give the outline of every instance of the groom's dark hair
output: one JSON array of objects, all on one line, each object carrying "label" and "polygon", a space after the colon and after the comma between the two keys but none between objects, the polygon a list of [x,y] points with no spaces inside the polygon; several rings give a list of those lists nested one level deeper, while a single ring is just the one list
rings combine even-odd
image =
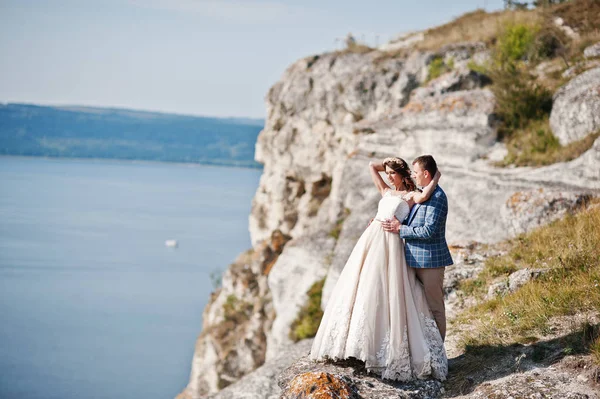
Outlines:
[{"label": "groom's dark hair", "polygon": [[430,155],[423,155],[418,157],[413,161],[413,165],[418,163],[423,169],[428,171],[430,174],[432,179],[434,177],[437,171],[437,164],[433,157]]}]

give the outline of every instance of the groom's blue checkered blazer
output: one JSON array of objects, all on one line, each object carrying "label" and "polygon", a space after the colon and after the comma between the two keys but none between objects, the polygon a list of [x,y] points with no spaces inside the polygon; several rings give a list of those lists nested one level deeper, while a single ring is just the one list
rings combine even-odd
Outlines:
[{"label": "groom's blue checkered blazer", "polygon": [[432,268],[448,266],[453,264],[452,260],[445,237],[445,228],[448,209],[447,197],[442,189],[438,185],[429,200],[421,204],[415,204],[406,220],[402,222],[400,230],[400,237],[405,240],[405,248],[406,258],[408,266],[415,268]]}]

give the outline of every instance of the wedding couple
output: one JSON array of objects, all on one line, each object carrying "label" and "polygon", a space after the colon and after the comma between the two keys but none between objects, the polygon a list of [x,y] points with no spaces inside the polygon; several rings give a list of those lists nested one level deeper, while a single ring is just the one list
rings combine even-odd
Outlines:
[{"label": "wedding couple", "polygon": [[[387,158],[381,162],[368,164],[372,180],[382,196],[377,213],[356,244],[332,292],[311,349],[310,358],[315,360],[355,358],[364,361],[367,370],[387,379],[403,381],[433,377],[443,381],[447,374],[447,361],[444,345],[446,326],[443,285],[444,267],[453,264],[445,238],[445,226],[448,209],[446,195],[438,185],[440,174],[433,156],[425,155],[414,159],[412,177],[408,164],[400,158]],[[379,173],[384,171],[394,189],[389,188]],[[417,185],[424,188],[418,192]]]}]

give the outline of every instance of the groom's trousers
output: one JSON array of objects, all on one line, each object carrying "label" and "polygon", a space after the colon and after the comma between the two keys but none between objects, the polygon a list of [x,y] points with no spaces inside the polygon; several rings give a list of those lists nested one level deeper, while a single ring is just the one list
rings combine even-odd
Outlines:
[{"label": "groom's trousers", "polygon": [[417,278],[422,282],[427,302],[443,339],[445,339],[446,329],[446,321],[443,284],[445,267],[440,267],[438,268],[414,268]]}]

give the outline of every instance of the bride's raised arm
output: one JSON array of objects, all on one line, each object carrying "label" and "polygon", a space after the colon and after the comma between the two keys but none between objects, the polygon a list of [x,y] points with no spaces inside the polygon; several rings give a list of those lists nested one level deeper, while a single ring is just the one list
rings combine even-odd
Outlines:
[{"label": "bride's raised arm", "polygon": [[369,164],[369,168],[372,180],[382,196],[383,196],[385,192],[389,187],[383,180],[379,172],[385,172],[385,167],[383,166],[383,162],[379,161],[375,162],[371,161]]},{"label": "bride's raised arm", "polygon": [[438,183],[441,176],[439,169],[438,169],[434,177],[428,185],[424,187],[422,192],[416,192],[411,198],[414,203],[422,203],[426,201],[430,198]]}]

